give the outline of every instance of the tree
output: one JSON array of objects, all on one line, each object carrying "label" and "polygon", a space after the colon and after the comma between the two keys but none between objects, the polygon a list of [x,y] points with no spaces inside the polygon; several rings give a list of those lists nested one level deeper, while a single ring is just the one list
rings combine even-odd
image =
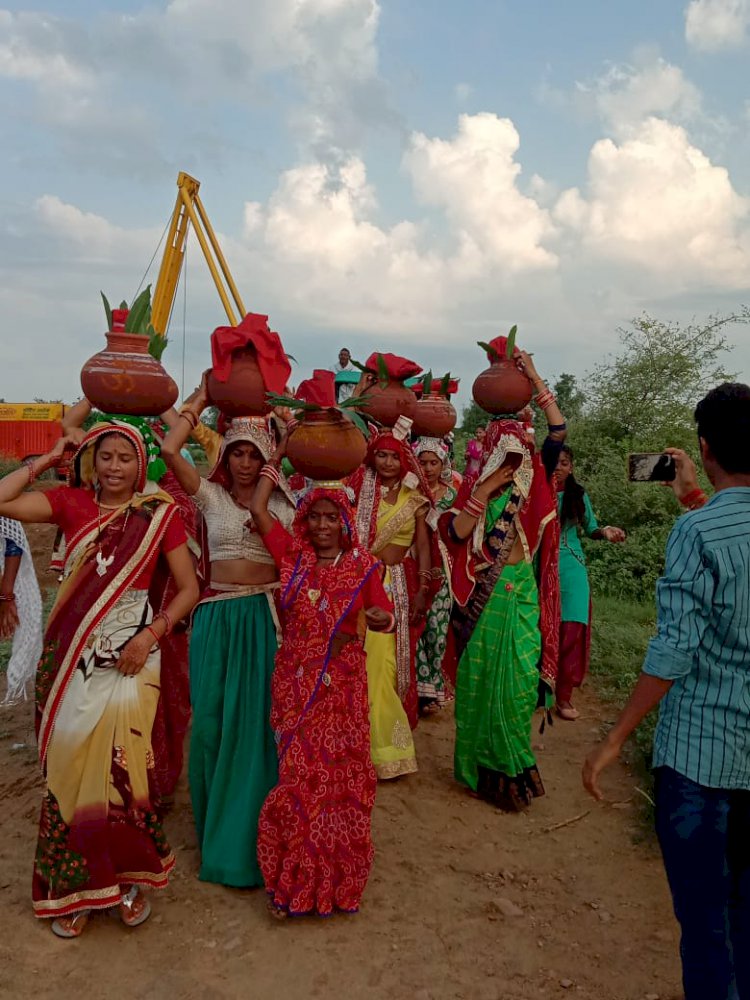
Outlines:
[{"label": "tree", "polygon": [[474,435],[478,427],[485,426],[493,418],[473,401],[469,405],[463,409],[461,431],[469,438]]},{"label": "tree", "polygon": [[750,323],[750,310],[744,306],[739,313],[726,316],[711,315],[704,325],[658,321],[645,314],[618,331],[623,348],[619,354],[597,365],[587,376],[585,385],[586,411],[590,417],[595,417],[602,431],[614,439],[629,439],[640,442],[640,446],[661,447],[668,436],[692,427],[692,412],[697,402],[711,387],[735,377],[721,364],[720,356],[731,349],[722,331],[729,323]]}]

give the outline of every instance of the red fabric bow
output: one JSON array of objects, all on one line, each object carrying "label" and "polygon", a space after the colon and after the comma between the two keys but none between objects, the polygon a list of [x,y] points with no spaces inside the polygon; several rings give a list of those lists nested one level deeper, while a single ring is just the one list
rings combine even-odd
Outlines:
[{"label": "red fabric bow", "polygon": [[255,349],[260,372],[267,390],[278,395],[283,393],[291,374],[291,367],[284,351],[279,335],[269,329],[267,315],[248,313],[237,327],[220,327],[215,329],[211,337],[213,373],[219,382],[227,382],[230,373],[232,352],[250,346]]},{"label": "red fabric bow", "polygon": [[300,383],[296,393],[296,398],[323,407],[336,407],[335,388],[335,373],[325,370],[314,370],[313,377]]},{"label": "red fabric bow", "polygon": [[366,369],[376,375],[380,374],[379,356],[383,359],[389,378],[397,380],[403,380],[418,375],[422,370],[420,366],[414,362],[394,354],[375,352],[370,356],[365,364]]},{"label": "red fabric bow", "polygon": [[[501,360],[505,360],[507,356],[507,348],[508,338],[504,336],[499,336],[489,342],[489,346],[494,349]],[[514,347],[513,355],[514,359],[520,355],[520,351],[518,347]],[[495,360],[492,355],[488,354],[488,360]]]}]

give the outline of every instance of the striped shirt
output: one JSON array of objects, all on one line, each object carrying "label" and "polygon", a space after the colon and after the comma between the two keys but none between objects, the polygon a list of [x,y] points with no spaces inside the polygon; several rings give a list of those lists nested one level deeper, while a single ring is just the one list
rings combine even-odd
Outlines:
[{"label": "striped shirt", "polygon": [[642,670],[647,674],[674,682],[662,701],[654,741],[653,767],[667,766],[703,786],[730,789],[750,789],[750,488],[730,488],[717,492],[706,506],[679,518],[667,544],[665,572],[657,586],[658,634],[650,643]]}]

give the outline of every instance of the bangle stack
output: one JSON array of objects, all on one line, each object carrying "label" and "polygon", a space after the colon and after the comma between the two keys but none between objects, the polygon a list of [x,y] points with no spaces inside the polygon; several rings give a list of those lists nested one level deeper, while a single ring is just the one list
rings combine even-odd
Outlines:
[{"label": "bangle stack", "polygon": [[280,482],[280,474],[278,469],[272,464],[266,463],[260,471],[259,475],[272,481],[276,487]]},{"label": "bangle stack", "polygon": [[540,383],[545,387],[535,394],[535,400],[540,409],[546,410],[556,402],[556,396],[544,383]]},{"label": "bangle stack", "polygon": [[6,602],[10,603],[15,601],[15,594],[11,594],[7,595],[3,594],[0,594],[0,602]]},{"label": "bangle stack", "polygon": [[483,517],[486,511],[487,503],[479,500],[472,494],[465,503],[462,512],[473,518],[479,519]]},{"label": "bangle stack", "polygon": [[37,473],[34,467],[34,459],[24,459],[22,464],[26,466],[28,474],[28,483],[29,485],[34,482],[37,477]]},{"label": "bangle stack", "polygon": [[432,575],[430,571],[424,570],[420,570],[418,575],[421,582],[419,588],[420,591],[428,591],[432,583]]},{"label": "bangle stack", "polygon": [[694,510],[704,506],[707,501],[707,495],[699,488],[695,488],[680,498],[680,503],[689,510]]}]

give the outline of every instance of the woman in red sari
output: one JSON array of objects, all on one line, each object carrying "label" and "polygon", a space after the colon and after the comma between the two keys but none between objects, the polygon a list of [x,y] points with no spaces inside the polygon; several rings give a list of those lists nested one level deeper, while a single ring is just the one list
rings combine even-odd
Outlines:
[{"label": "woman in red sari", "polygon": [[377,780],[370,756],[366,660],[363,645],[365,628],[380,632],[394,629],[394,619],[378,573],[378,563],[358,542],[354,526],[354,515],[345,488],[339,483],[314,485],[300,503],[291,534],[269,514],[266,504],[279,475],[273,466],[265,466],[252,502],[252,518],[280,568],[283,641],[277,655],[272,685],[272,722],[278,746],[279,780],[260,812],[257,854],[269,897],[269,910],[276,916],[357,911],[374,860],[370,823]]},{"label": "woman in red sari", "polygon": [[[156,813],[151,732],[160,692],[160,640],[190,611],[198,597],[198,587],[177,506],[148,479],[148,456],[142,430],[113,420],[93,426],[76,453],[68,487],[21,495],[26,485],[45,470],[57,465],[68,441],[63,438],[53,451],[0,480],[0,513],[25,522],[54,523],[64,531],[66,543],[65,575],[48,622],[36,683],[36,723],[45,787],[33,879],[35,916],[53,919],[52,929],[59,937],[79,937],[91,911],[119,906],[122,922],[135,927],[149,917],[150,906],[138,887],[164,888],[175,862]],[[164,558],[177,585],[172,599],[155,606],[149,592],[160,557]]]}]

